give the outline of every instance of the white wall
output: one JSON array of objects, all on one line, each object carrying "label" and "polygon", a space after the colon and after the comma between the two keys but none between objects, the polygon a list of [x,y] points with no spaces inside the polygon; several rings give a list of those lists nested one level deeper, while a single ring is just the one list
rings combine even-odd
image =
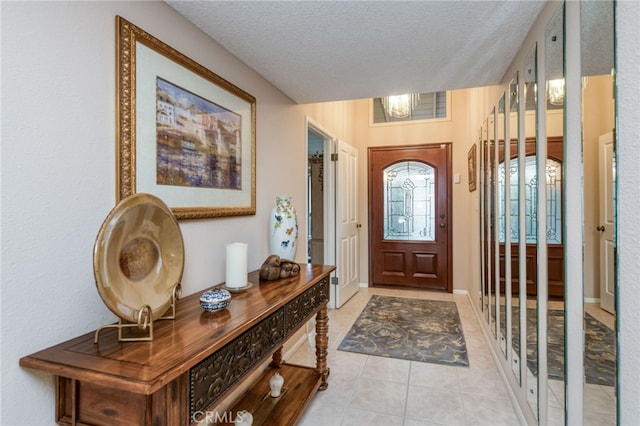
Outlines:
[{"label": "white wall", "polygon": [[618,176],[618,267],[617,311],[618,317],[618,354],[619,380],[618,384],[619,412],[618,424],[623,425],[637,424],[640,414],[640,364],[637,357],[640,352],[640,333],[637,328],[640,323],[640,311],[637,307],[640,294],[640,235],[638,224],[638,213],[640,209],[640,192],[637,185],[640,180],[640,108],[640,84],[638,79],[640,72],[640,32],[637,25],[640,20],[640,2],[618,1],[616,5],[616,49],[617,94]]},{"label": "white wall", "polygon": [[[249,269],[257,269],[268,254],[267,216],[277,194],[291,194],[298,212],[304,212],[306,183],[305,108],[296,104],[162,2],[5,2],[1,3],[2,33],[2,281],[1,286],[2,366],[1,424],[54,424],[54,389],[52,376],[19,367],[19,358],[114,321],[116,317],[105,307],[96,289],[93,275],[92,254],[94,240],[104,218],[115,204],[115,128],[115,15],[120,15],[256,97],[257,101],[257,215],[180,222],[186,248],[183,289],[186,296],[224,280],[225,244],[236,241],[249,242]],[[339,102],[315,107],[312,112],[320,116],[317,121],[341,137],[349,130],[342,117],[346,112]],[[305,259],[303,249],[298,249],[297,260]]]}]

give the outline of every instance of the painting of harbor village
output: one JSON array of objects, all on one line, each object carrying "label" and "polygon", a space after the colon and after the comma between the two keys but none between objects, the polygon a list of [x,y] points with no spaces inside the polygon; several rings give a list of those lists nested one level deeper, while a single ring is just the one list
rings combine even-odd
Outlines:
[{"label": "painting of harbor village", "polygon": [[163,185],[184,186],[188,187],[242,190],[241,126],[242,122],[241,116],[157,76],[156,95],[156,159],[156,184]]}]

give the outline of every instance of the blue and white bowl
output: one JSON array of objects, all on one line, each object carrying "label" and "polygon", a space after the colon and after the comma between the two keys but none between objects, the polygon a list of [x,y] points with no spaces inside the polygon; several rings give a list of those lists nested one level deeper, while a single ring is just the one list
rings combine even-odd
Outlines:
[{"label": "blue and white bowl", "polygon": [[200,299],[200,303],[202,307],[205,311],[212,312],[216,312],[226,308],[229,304],[231,300],[231,293],[224,289],[217,288],[215,289],[206,291],[201,295]]}]

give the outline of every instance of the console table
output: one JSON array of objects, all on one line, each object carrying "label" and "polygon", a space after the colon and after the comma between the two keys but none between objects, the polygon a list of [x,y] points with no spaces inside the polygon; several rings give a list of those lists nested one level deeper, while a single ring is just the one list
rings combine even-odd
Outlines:
[{"label": "console table", "polygon": [[[150,342],[119,342],[116,329],[107,329],[101,332],[98,344],[94,344],[94,332],[86,334],[20,359],[20,365],[53,374],[56,379],[56,421],[61,424],[124,425],[184,425],[206,423],[233,423],[238,409],[253,412],[255,426],[262,424],[294,424],[301,416],[316,391],[326,389],[329,370],[327,366],[329,277],[335,266],[302,264],[299,276],[273,281],[260,281],[258,271],[251,272],[248,279],[254,285],[243,293],[233,293],[230,305],[224,310],[214,313],[204,312],[199,304],[200,293],[177,300],[175,320],[159,320],[154,323],[154,339]],[[316,314],[316,365],[312,367],[287,364],[282,359],[282,349],[285,342],[310,319]],[[230,411],[215,413],[216,406],[252,372],[270,357],[272,361],[264,373]],[[283,393],[279,398],[268,397],[268,381],[276,370],[285,378]]]}]

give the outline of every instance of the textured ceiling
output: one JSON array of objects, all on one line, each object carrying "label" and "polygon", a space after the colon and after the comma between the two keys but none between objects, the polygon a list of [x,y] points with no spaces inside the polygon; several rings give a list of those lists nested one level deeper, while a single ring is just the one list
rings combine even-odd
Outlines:
[{"label": "textured ceiling", "polygon": [[498,84],[544,5],[544,1],[303,1],[178,1],[166,0],[169,5],[298,103],[308,103],[373,97],[414,92],[427,92],[484,86]]}]

